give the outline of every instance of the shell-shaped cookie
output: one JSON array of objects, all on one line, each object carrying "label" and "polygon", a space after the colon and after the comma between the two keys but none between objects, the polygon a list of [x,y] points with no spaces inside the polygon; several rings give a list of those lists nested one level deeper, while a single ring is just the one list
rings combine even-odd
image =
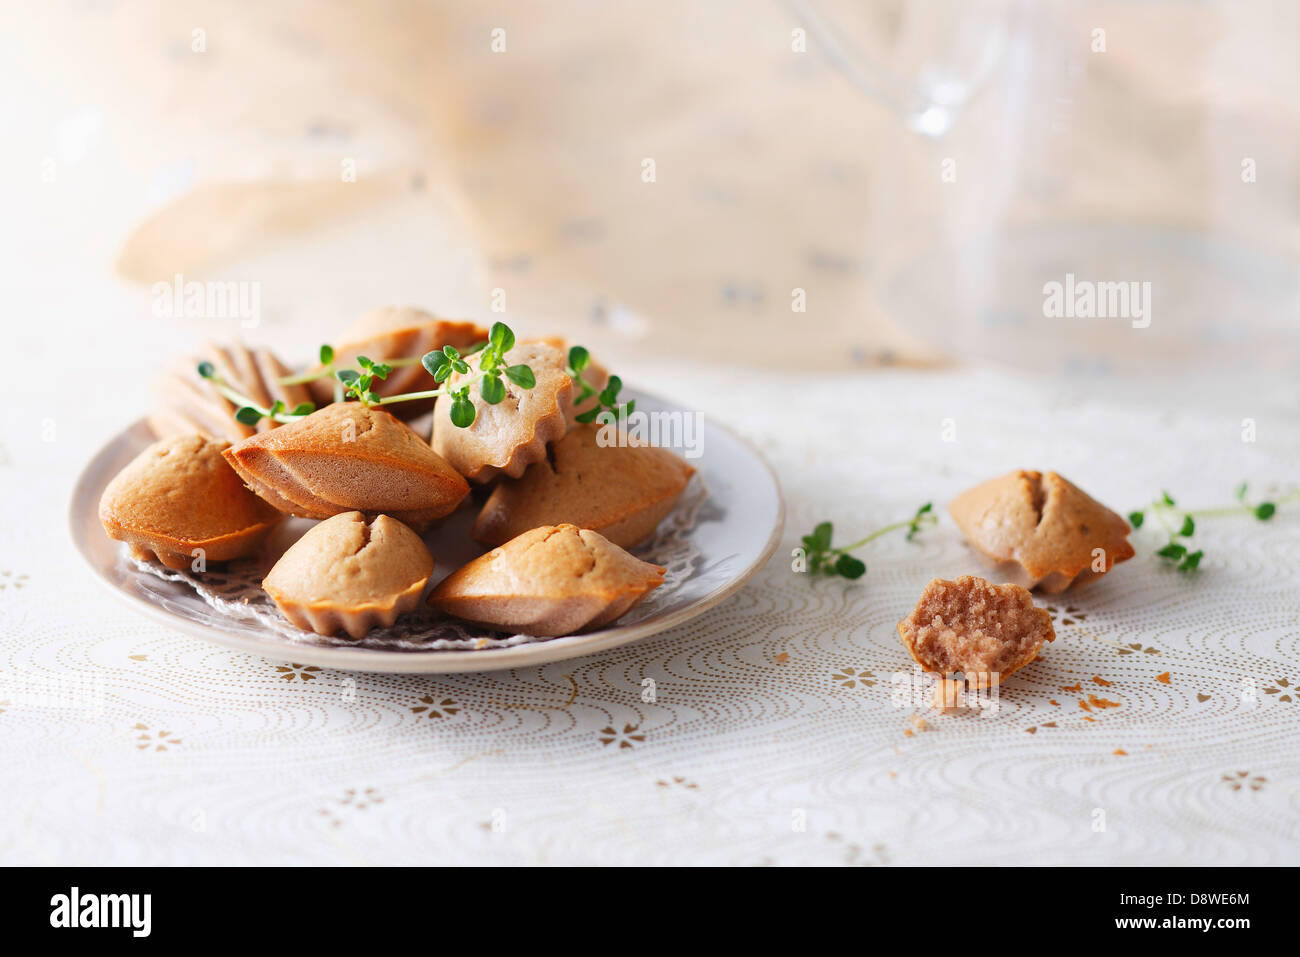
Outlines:
[{"label": "shell-shaped cookie", "polygon": [[468,483],[408,427],[381,409],[350,401],[332,404],[294,423],[246,439],[223,454],[252,490],[281,511],[309,518],[323,518],[354,510],[372,514],[383,513],[418,527],[452,512],[469,491]]},{"label": "shell-shaped cookie", "polygon": [[[599,404],[597,395],[608,383],[611,373],[593,356],[588,365],[582,372],[582,379],[597,392],[584,399],[579,398],[580,393],[576,386],[562,402],[562,408],[570,428],[580,425],[575,417],[594,408]],[[566,360],[569,352],[569,343],[561,336],[547,336],[520,340],[524,343],[541,342],[559,349]]]},{"label": "shell-shaped cookie", "polygon": [[[339,369],[354,368],[359,355],[379,362],[396,358],[417,359],[427,353],[450,345],[463,351],[488,339],[488,331],[470,321],[439,319],[418,308],[389,306],[371,310],[336,337],[334,366]],[[423,366],[417,363],[395,367],[384,380],[375,380],[371,388],[377,395],[386,396],[436,389],[437,384]],[[334,379],[322,378],[310,382],[311,393],[316,403],[323,406],[333,400]],[[432,402],[413,401],[392,404],[390,412],[400,418],[409,419],[431,408]]]},{"label": "shell-shaped cookie", "polygon": [[431,594],[428,603],[449,614],[493,629],[542,636],[564,635],[610,623],[628,611],[663,582],[665,568],[639,560],[595,532],[567,524],[533,529],[466,564],[442,581]]},{"label": "shell-shaped cookie", "polygon": [[[507,395],[499,403],[491,404],[482,399],[477,382],[470,392],[476,413],[474,423],[462,429],[451,422],[451,396],[440,396],[434,411],[432,447],[471,482],[484,483],[502,474],[515,478],[520,477],[528,466],[544,458],[547,444],[562,437],[568,429],[562,405],[572,392],[572,380],[567,373],[564,354],[555,346],[539,341],[517,343],[504,357],[507,365],[528,365],[534,374],[535,384],[531,389],[524,389],[502,376]],[[476,372],[479,354],[466,359],[471,371],[467,375],[452,374],[448,386],[455,388]]]},{"label": "shell-shaped cookie", "polygon": [[434,569],[434,559],[420,537],[403,523],[383,514],[370,521],[359,511],[340,513],[314,526],[281,556],[262,583],[264,588],[282,612],[298,628],[329,636],[341,631],[358,640],[373,628],[393,626],[398,616],[415,608]]},{"label": "shell-shaped cookie", "polygon": [[548,457],[531,465],[519,479],[506,479],[496,485],[473,526],[474,539],[496,546],[528,530],[543,525],[571,524],[600,532],[607,540],[627,549],[650,537],[661,520],[671,511],[695,470],[672,451],[648,445],[613,426],[578,425],[551,445]]},{"label": "shell-shaped cookie", "polygon": [[1050,593],[1093,580],[1136,553],[1127,539],[1130,529],[1125,520],[1056,473],[1019,470],[970,488],[953,499],[948,509],[959,527],[977,549],[998,564],[997,573],[1016,584]]},{"label": "shell-shaped cookie", "polygon": [[240,392],[267,409],[278,399],[290,410],[312,399],[309,392],[303,385],[282,385],[279,380],[290,375],[289,370],[270,351],[261,348],[251,349],[239,343],[221,344],[209,342],[204,344],[199,358],[187,356],[174,358],[154,381],[151,389],[153,406],[147,418],[151,429],[158,438],[198,433],[233,442],[279,425],[272,420],[264,418],[254,426],[245,425],[233,418],[237,407],[210,382],[197,374],[199,361],[211,362],[220,376]]},{"label": "shell-shaped cookie", "polygon": [[170,569],[185,569],[200,555],[205,562],[221,562],[255,553],[282,515],[249,490],[221,456],[229,443],[194,434],[163,439],[143,450],[106,486],[99,505],[99,518],[110,538],[128,543],[136,558],[147,559],[154,555]]}]

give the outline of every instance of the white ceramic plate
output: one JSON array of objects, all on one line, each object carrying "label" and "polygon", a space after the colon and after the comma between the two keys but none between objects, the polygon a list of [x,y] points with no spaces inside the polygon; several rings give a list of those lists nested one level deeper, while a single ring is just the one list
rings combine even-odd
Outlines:
[{"label": "white ceramic plate", "polygon": [[[694,573],[650,617],[597,631],[507,647],[472,650],[390,650],[289,640],[266,626],[218,612],[184,582],[167,581],[142,571],[129,561],[121,544],[107,538],[97,518],[98,502],[108,481],[154,439],[143,419],[113,439],[90,460],[74,488],[70,509],[70,532],[77,547],[98,577],[132,606],[155,620],[210,642],[273,659],[348,670],[433,673],[475,671],[536,665],[591,654],[670,629],[706,611],[735,593],[772,555],[784,526],[784,507],[776,478],[756,450],[724,428],[705,419],[702,431],[702,455],[692,460],[710,495],[689,536],[699,552]],[[465,551],[464,522],[449,521],[426,537],[435,556]],[[638,411],[682,411],[679,406],[629,388],[624,395],[636,399]],[[440,548],[439,536],[455,537]]]}]

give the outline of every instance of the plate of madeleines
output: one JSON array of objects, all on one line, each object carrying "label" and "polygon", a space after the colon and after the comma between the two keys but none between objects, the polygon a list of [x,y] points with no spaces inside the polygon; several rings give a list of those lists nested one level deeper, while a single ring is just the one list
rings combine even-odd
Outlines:
[{"label": "plate of madeleines", "polygon": [[218,644],[277,660],[354,670],[397,672],[453,672],[536,665],[611,648],[677,626],[728,598],[770,558],[781,535],[785,511],[775,477],[756,451],[729,431],[667,400],[629,388],[584,348],[555,337],[517,339],[510,327],[441,319],[411,307],[385,307],[368,313],[296,368],[256,345],[211,342],[168,365],[153,385],[151,409],[91,458],[74,488],[70,512],[72,538],[94,571],[120,596],[157,621]]}]

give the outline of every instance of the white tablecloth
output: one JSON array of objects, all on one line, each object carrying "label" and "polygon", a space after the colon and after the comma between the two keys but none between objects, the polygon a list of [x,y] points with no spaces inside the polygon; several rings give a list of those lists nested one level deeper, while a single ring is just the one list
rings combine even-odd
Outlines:
[{"label": "white tablecloth", "polygon": [[[1024,382],[990,372],[890,373],[808,380],[800,403],[774,378],[703,368],[640,367],[628,356],[626,378],[697,406],[751,438],[779,471],[791,514],[781,550],[740,595],[681,628],[602,655],[532,669],[441,677],[405,677],[286,667],[198,642],[138,617],[95,582],[69,546],[62,512],[79,466],[136,409],[50,392],[33,416],[9,418],[0,477],[5,533],[0,559],[0,758],[0,860],[9,863],[724,863],[728,864],[1297,863],[1300,765],[1295,744],[1300,709],[1300,508],[1285,509],[1267,526],[1245,516],[1203,520],[1197,537],[1206,557],[1194,577],[1165,570],[1151,554],[1162,540],[1144,528],[1136,557],[1091,588],[1050,598],[1058,639],[1002,689],[999,711],[944,714],[895,702],[892,676],[912,667],[893,630],[927,580],[981,569],[941,506],[967,484],[1018,467],[1054,468],[1125,513],[1165,488],[1190,505],[1226,504],[1242,479],[1263,490],[1295,479],[1300,445],[1292,387],[1254,390],[1241,414],[1182,411],[1176,398],[1143,406],[1107,398],[1109,390]],[[856,584],[792,574],[789,549],[820,519],[832,519],[843,537],[907,516],[925,499],[940,505],[941,523],[910,544],[895,534],[863,550],[868,574]],[[1243,414],[1257,420],[1258,441],[1241,441]]]}]

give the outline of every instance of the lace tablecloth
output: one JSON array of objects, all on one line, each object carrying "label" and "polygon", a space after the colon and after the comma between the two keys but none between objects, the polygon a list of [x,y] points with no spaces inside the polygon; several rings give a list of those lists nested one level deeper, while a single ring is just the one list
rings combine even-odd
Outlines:
[{"label": "lace tablecloth", "polygon": [[[0,559],[0,733],[6,784],[0,791],[0,859],[8,863],[717,863],[721,864],[1298,863],[1300,796],[1300,508],[1284,509],[1267,525],[1242,516],[1203,520],[1196,537],[1206,556],[1195,576],[1167,570],[1152,554],[1163,541],[1149,528],[1135,535],[1139,554],[1092,588],[1048,598],[1059,638],[1002,690],[999,710],[939,714],[900,697],[894,676],[912,671],[893,629],[929,579],[981,569],[941,506],[960,488],[1015,467],[1054,468],[1125,513],[1165,488],[1189,505],[1225,504],[1243,479],[1255,495],[1296,482],[1300,440],[1293,387],[1243,389],[1240,407],[1217,413],[1183,409],[1175,394],[1152,388],[1147,405],[1114,398],[1108,388],[1025,382],[988,372],[886,373],[808,381],[794,398],[770,378],[699,369],[644,368],[626,376],[701,408],[750,437],[779,471],[791,513],[782,549],[737,597],[678,630],[600,655],[534,669],[439,677],[357,674],[279,665],[205,644],[139,618],[93,581],[68,544],[62,515],[75,472],[122,415],[50,395],[46,418],[9,419],[0,470],[5,532]],[[790,550],[819,519],[834,519],[840,535],[856,535],[909,514],[933,499],[943,520],[911,543],[890,535],[863,551],[869,572],[857,584],[792,574]],[[1243,441],[1243,418],[1253,419],[1256,441]]]}]

